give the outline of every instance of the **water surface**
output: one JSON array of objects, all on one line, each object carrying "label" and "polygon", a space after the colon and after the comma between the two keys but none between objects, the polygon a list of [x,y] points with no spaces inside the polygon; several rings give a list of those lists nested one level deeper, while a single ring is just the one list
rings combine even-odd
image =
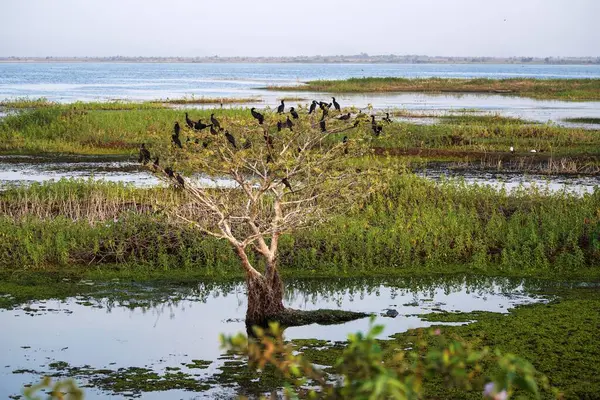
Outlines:
[{"label": "water surface", "polygon": [[[161,287],[121,285],[102,285],[94,294],[59,300],[34,301],[9,310],[0,310],[0,352],[3,356],[0,372],[0,398],[19,393],[22,385],[36,381],[39,377],[33,373],[12,373],[20,369],[30,369],[40,373],[49,372],[51,362],[64,361],[73,366],[88,365],[95,368],[147,367],[164,374],[166,367],[180,366],[184,372],[198,373],[197,379],[202,380],[219,373],[223,362],[218,340],[219,333],[233,334],[245,331],[244,317],[246,308],[245,285],[235,282],[227,284],[202,283],[194,287]],[[396,318],[378,318],[385,326],[384,337],[413,328],[431,326],[421,316],[429,313],[483,311],[505,313],[517,305],[546,301],[530,293],[539,286],[534,281],[471,277],[449,277],[443,278],[374,280],[370,279],[308,280],[290,281],[286,287],[285,304],[295,309],[310,310],[322,308],[351,310],[379,314],[392,307],[400,313]],[[286,329],[285,336],[288,340],[313,338],[329,341],[344,341],[349,333],[368,328],[368,317],[352,322],[331,326],[311,325]],[[192,393],[175,390],[161,393],[144,394],[144,398],[211,398],[216,392]],[[188,371],[181,363],[189,363],[193,359],[212,361],[208,369]],[[92,388],[86,390],[87,398],[106,398],[113,394]],[[228,398],[227,390],[213,389]],[[84,287],[93,283],[81,282]]]}]

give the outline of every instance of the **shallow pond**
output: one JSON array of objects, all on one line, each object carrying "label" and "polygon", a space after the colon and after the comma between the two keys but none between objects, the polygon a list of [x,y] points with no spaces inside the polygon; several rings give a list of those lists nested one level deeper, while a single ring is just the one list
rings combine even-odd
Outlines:
[{"label": "shallow pond", "polygon": [[[143,398],[212,398],[217,395],[227,398],[242,390],[233,383],[226,388],[219,384],[224,365],[231,360],[219,348],[219,333],[232,334],[245,331],[244,317],[246,308],[245,285],[237,282],[223,284],[201,283],[193,287],[162,286],[158,287],[113,283],[94,286],[92,282],[80,282],[83,288],[94,288],[91,294],[60,300],[35,301],[7,310],[0,310],[0,352],[3,356],[0,368],[0,397],[19,394],[23,385],[37,381],[41,374],[67,370],[78,378],[79,384],[84,384],[90,377],[66,368],[114,370],[121,368],[138,367],[164,374],[171,370],[189,374],[194,381],[203,386],[192,389],[194,393],[178,390],[143,392]],[[411,329],[435,324],[423,320],[421,315],[431,313],[484,311],[505,313],[517,305],[547,301],[531,293],[539,287],[537,281],[455,276],[443,278],[305,280],[290,281],[286,286],[285,305],[296,309],[309,310],[324,308],[360,311],[379,315],[391,308],[400,312],[396,318],[379,317],[377,321],[386,325],[383,337]],[[347,334],[368,328],[368,317],[352,322],[330,326],[312,325],[285,329],[285,339],[318,339],[331,342],[345,340]],[[92,388],[86,388],[86,398],[105,398],[110,395],[121,396],[92,380]],[[137,395],[136,390],[127,390],[124,395]]]}]

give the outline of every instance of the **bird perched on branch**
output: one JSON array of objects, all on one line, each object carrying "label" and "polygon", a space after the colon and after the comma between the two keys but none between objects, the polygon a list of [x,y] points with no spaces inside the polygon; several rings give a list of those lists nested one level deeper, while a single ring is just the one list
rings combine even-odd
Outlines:
[{"label": "bird perched on branch", "polygon": [[182,176],[178,173],[176,175],[176,180],[178,184],[182,188],[186,187],[185,186],[185,182]]},{"label": "bird perched on branch", "polygon": [[335,110],[340,111],[341,109],[340,105],[339,104],[335,99],[335,97],[332,97],[333,102],[332,103],[335,109]]},{"label": "bird perched on branch", "polygon": [[382,126],[377,124],[376,120],[374,115],[371,116],[372,120],[371,122],[372,126],[372,129],[376,136],[377,136],[382,132],[383,128]]},{"label": "bird perched on branch", "polygon": [[293,190],[290,184],[290,183],[287,178],[283,178],[281,181],[284,185],[285,187],[289,189],[292,194],[293,192]]},{"label": "bird perched on branch", "polygon": [[209,130],[212,135],[218,135],[218,131],[215,128],[213,124],[211,127],[210,125],[210,130]]},{"label": "bird perched on branch", "polygon": [[294,107],[291,107],[290,109],[290,113],[294,119],[298,119],[299,117],[299,116]]},{"label": "bird perched on branch", "polygon": [[258,120],[259,124],[261,124],[262,125],[264,120],[264,116],[260,113],[254,110],[256,109],[254,107],[250,110],[253,117]]},{"label": "bird perched on branch", "polygon": [[389,116],[389,112],[386,112],[386,117],[383,118],[383,122],[384,121],[387,123],[391,123],[392,121]]},{"label": "bird perched on branch", "polygon": [[290,120],[289,115],[286,120],[286,124],[287,128],[291,131],[293,131],[293,127],[294,125],[292,121]]},{"label": "bird perched on branch", "polygon": [[281,104],[279,105],[277,109],[277,113],[280,114],[284,112],[285,107],[284,100],[281,100]]},{"label": "bird perched on branch", "polygon": [[195,124],[195,122],[189,118],[187,111],[185,114],[185,118],[187,126],[191,129],[193,129]]},{"label": "bird perched on branch", "polygon": [[340,120],[349,120],[351,117],[351,113],[347,113],[347,114],[342,115],[339,117],[337,118]]},{"label": "bird perched on branch", "polygon": [[171,167],[166,167],[164,170],[165,174],[170,178],[172,178],[174,177],[174,173]]},{"label": "bird perched on branch", "polygon": [[263,136],[266,144],[267,148],[272,149],[273,147],[273,141],[272,137],[267,133],[269,132],[264,132]]},{"label": "bird perched on branch", "polygon": [[194,129],[200,131],[208,127],[212,126],[212,124],[204,124],[200,118],[194,125]]},{"label": "bird perched on branch", "polygon": [[144,143],[142,143],[139,150],[139,155],[138,162],[143,163],[141,164],[145,165],[149,162],[151,157],[150,153],[146,148]]},{"label": "bird perched on branch", "polygon": [[310,106],[308,114],[311,114],[315,111],[317,104],[318,103],[314,100],[313,100]]},{"label": "bird perched on branch", "polygon": [[234,149],[237,149],[236,142],[234,136],[231,134],[226,130],[225,132],[225,136],[230,144],[231,144]]},{"label": "bird perched on branch", "polygon": [[178,123],[179,122],[176,122],[174,128],[174,133],[172,136],[172,142],[177,146],[180,148],[182,148],[182,144],[179,137],[180,127]]},{"label": "bird perched on branch", "polygon": [[283,127],[283,123],[280,121],[278,121],[277,124],[277,131],[279,132],[281,131]]},{"label": "bird perched on branch", "polygon": [[217,129],[220,129],[221,127],[219,121],[214,117],[214,113],[212,114],[211,114],[210,118],[212,126],[213,127]]},{"label": "bird perched on branch", "polygon": [[320,124],[321,133],[322,132],[326,132],[326,123],[324,119],[322,119],[319,124]]}]

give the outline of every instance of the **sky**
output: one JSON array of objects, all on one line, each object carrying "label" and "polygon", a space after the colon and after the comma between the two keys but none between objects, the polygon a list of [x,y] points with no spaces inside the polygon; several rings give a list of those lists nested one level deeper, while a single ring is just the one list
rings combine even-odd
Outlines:
[{"label": "sky", "polygon": [[370,54],[414,54],[434,56],[536,56],[600,56],[600,0],[327,0],[321,1],[243,0],[0,0],[0,56],[183,56],[283,56],[357,54],[363,52]]}]

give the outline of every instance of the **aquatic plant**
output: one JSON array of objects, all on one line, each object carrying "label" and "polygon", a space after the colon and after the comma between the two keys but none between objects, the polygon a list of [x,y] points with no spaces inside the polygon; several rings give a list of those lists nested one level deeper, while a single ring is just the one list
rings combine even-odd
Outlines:
[{"label": "aquatic plant", "polygon": [[[426,341],[421,338],[415,343],[416,349],[409,351],[395,349],[390,353],[384,352],[376,337],[383,332],[383,325],[374,325],[372,316],[369,331],[364,334],[360,332],[348,335],[348,343],[342,350],[331,371],[338,379],[330,380],[328,374],[308,360],[301,351],[297,351],[291,344],[284,341],[282,331],[277,324],[271,324],[268,330],[254,328],[255,338],[249,339],[242,335],[221,337],[223,348],[247,357],[252,367],[261,370],[268,366],[274,366],[287,382],[284,391],[286,398],[359,399],[393,399],[406,400],[423,398],[424,385],[431,379],[442,380],[446,388],[456,388],[459,392],[479,387],[485,399],[507,399],[516,394],[527,394],[535,398],[540,398],[541,389],[558,396],[558,391],[551,388],[546,377],[540,375],[529,362],[512,354],[505,354],[497,350],[493,352],[486,347],[478,351],[468,344],[454,340],[444,340],[439,329],[431,331],[431,335],[437,337],[437,346],[428,349]],[[491,377],[482,376],[482,363],[496,363],[496,374]]]},{"label": "aquatic plant", "polygon": [[496,79],[479,78],[471,79],[447,78],[408,78],[386,77],[367,77],[365,78],[351,78],[344,80],[322,80],[310,81],[303,85],[293,86],[268,86],[268,90],[326,92],[340,93],[347,92],[363,93],[370,92],[418,92],[449,93],[485,93],[506,94],[543,99],[555,99],[579,101],[600,100],[600,79],[544,79],[522,78]]}]

